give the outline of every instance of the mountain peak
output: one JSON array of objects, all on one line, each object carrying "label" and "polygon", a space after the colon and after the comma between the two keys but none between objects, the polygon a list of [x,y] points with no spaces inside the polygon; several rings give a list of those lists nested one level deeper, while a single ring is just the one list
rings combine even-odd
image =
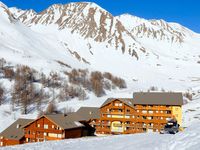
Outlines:
[{"label": "mountain peak", "polygon": [[1,13],[0,17],[2,17],[0,19],[2,19],[7,22],[12,22],[16,21],[15,17],[13,15],[5,4],[0,1],[0,15]]},{"label": "mountain peak", "polygon": [[7,8],[7,7],[4,3],[0,1],[0,7],[2,7]]}]

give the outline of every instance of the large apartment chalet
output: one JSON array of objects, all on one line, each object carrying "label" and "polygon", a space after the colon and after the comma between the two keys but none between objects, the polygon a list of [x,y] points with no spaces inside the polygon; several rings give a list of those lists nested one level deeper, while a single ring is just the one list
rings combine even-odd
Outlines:
[{"label": "large apartment chalet", "polygon": [[159,132],[170,119],[176,119],[179,125],[182,125],[182,112],[183,98],[181,93],[155,93],[141,92],[139,93],[134,93],[133,98],[110,98],[105,101],[100,108],[92,107],[82,107],[76,112],[65,115],[61,114],[56,114],[44,115],[40,117],[35,120],[25,119],[19,119],[1,133],[0,134],[0,146],[4,146],[11,145],[50,140],[58,140],[70,138],[75,138],[84,136],[93,135],[96,130],[96,134],[128,134],[145,132],[150,131],[155,132]]},{"label": "large apartment chalet", "polygon": [[145,132],[150,131],[154,132],[158,131],[158,132],[162,129],[169,119],[176,119],[179,125],[183,124],[182,123],[182,110],[181,108],[183,104],[183,99],[181,93],[146,93],[143,92],[139,93],[134,93],[133,98],[110,98],[105,101],[100,108],[100,120],[94,125],[96,129],[96,133],[101,134],[125,134]]}]

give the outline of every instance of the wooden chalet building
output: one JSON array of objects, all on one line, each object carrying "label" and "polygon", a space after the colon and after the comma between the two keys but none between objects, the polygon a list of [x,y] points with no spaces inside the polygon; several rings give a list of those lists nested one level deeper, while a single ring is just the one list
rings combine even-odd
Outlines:
[{"label": "wooden chalet building", "polygon": [[110,98],[105,101],[100,108],[100,120],[96,124],[96,134],[126,134],[146,132],[158,132],[162,129],[169,119],[175,118],[180,126],[182,123],[182,111],[183,99],[181,93],[154,93],[143,92],[139,93],[134,93],[133,98]]},{"label": "wooden chalet building", "polygon": [[50,115],[43,115],[43,116],[24,126],[25,135],[26,143],[32,142],[36,142],[52,140],[60,140],[70,138],[75,138],[82,137],[83,135],[84,125],[72,118],[69,119],[69,115],[59,114],[52,114]]},{"label": "wooden chalet building", "polygon": [[77,112],[71,113],[65,114],[67,115],[61,114],[56,114],[44,115],[40,117],[35,120],[27,119],[19,119],[1,133],[0,134],[0,146],[7,146],[26,143],[34,142],[38,142],[50,140],[60,140],[70,138],[78,138],[78,137],[94,135],[95,129],[89,124],[94,120],[95,120],[100,117],[100,113],[99,108],[93,107],[81,107]]},{"label": "wooden chalet building", "polygon": [[6,129],[1,133],[0,134],[0,146],[8,146],[12,145],[21,144],[25,143],[24,130],[24,125],[25,125],[33,121],[34,120],[28,119],[19,119],[12,124]]}]

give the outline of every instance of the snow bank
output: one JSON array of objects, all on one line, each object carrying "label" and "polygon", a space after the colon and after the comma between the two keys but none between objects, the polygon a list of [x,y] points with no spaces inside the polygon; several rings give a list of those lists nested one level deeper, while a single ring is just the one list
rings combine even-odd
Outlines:
[{"label": "snow bank", "polygon": [[199,149],[200,143],[200,129],[199,122],[196,122],[195,124],[189,127],[182,132],[179,133],[175,135],[152,133],[135,134],[129,135],[119,135],[103,137],[91,137],[76,139],[69,139],[61,141],[53,141],[38,143],[29,144],[11,147],[5,147],[1,149],[6,150],[10,149],[31,150],[39,150],[37,149],[44,150],[58,150],[56,149],[63,150],[67,149],[70,150],[80,150],[84,149],[91,150],[103,150],[101,149],[107,150],[111,150],[115,147],[115,150],[131,150],[135,149],[144,150],[180,150],[193,149],[191,150]]}]

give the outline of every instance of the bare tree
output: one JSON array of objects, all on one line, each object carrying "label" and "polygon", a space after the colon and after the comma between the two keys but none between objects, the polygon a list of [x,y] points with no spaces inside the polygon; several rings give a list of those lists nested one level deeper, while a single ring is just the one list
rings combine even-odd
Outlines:
[{"label": "bare tree", "polygon": [[75,112],[74,108],[67,106],[68,107],[64,108],[64,114],[66,114],[70,113]]},{"label": "bare tree", "polygon": [[58,112],[57,107],[53,101],[49,103],[45,112],[45,114],[49,114],[56,113]]},{"label": "bare tree", "polygon": [[29,106],[34,102],[36,94],[37,93],[35,88],[33,84],[33,81],[34,79],[32,70],[29,67],[25,66],[18,66],[16,70],[15,81],[13,88],[12,97],[12,104],[14,109],[14,105],[21,106],[21,109],[23,114],[27,114],[29,110]]},{"label": "bare tree", "polygon": [[1,83],[0,85],[0,105],[3,103],[4,99],[5,90],[4,89]]},{"label": "bare tree", "polygon": [[0,69],[2,69],[3,70],[6,63],[6,60],[3,58],[1,58],[0,61]]},{"label": "bare tree", "polygon": [[91,77],[90,81],[91,79],[92,88],[96,96],[99,97],[105,94],[105,92],[103,88],[103,82],[102,84],[103,80],[102,82],[103,78],[103,77],[101,73],[102,72],[93,72],[91,73]]}]

